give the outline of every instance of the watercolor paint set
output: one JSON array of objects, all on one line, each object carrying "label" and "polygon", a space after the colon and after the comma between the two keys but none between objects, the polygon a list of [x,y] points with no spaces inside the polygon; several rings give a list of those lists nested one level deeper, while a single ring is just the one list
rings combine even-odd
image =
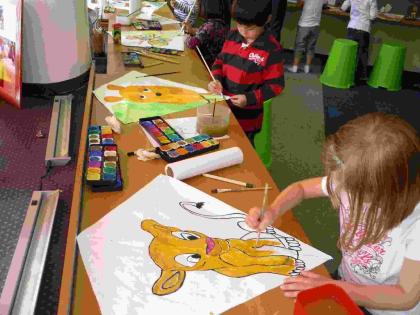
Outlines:
[{"label": "watercolor paint set", "polygon": [[162,158],[164,160],[171,163],[193,157],[219,148],[219,142],[207,135],[201,134],[194,137],[167,144],[159,147],[155,150]]},{"label": "watercolor paint set", "polygon": [[113,137],[112,128],[109,126],[100,126],[96,125],[94,126],[90,126],[88,130],[88,144],[91,145],[111,145],[115,144],[114,138]]},{"label": "watercolor paint set", "polygon": [[160,116],[153,117],[145,118],[138,120],[141,127],[161,146],[183,140],[183,137],[173,128]]},{"label": "watercolor paint set", "polygon": [[[96,192],[117,191],[122,190],[123,186],[120,168],[118,150],[118,146],[114,143],[114,139],[112,137],[112,131],[109,126],[91,126],[88,132],[89,142],[87,162],[86,172],[85,175],[86,181],[91,187],[92,191]],[[91,137],[91,135],[99,135],[99,140],[95,137]]]},{"label": "watercolor paint set", "polygon": [[134,27],[138,30],[162,30],[162,26],[159,21],[147,20],[140,20],[142,21],[137,21],[132,23]]},{"label": "watercolor paint set", "polygon": [[121,52],[124,65],[128,67],[137,67],[144,68],[144,66],[139,54],[138,54],[135,52]]}]

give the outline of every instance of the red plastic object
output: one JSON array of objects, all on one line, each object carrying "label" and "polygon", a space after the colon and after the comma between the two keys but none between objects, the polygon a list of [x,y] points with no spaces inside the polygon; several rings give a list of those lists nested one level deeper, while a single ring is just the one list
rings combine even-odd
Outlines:
[{"label": "red plastic object", "polygon": [[[336,303],[340,305],[347,311],[347,315],[363,315],[363,313],[357,305],[348,295],[343,289],[335,285],[331,284],[321,286],[303,291],[298,294],[296,299],[294,311],[294,315],[314,315],[314,313],[308,313],[306,308],[309,303],[316,302],[328,299],[333,299]],[[338,314],[332,310],[328,313],[328,310],[319,311],[319,315]]]}]

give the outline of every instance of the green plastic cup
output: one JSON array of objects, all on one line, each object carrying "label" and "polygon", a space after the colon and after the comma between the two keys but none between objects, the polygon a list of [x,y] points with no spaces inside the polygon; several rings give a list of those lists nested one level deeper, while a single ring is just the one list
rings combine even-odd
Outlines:
[{"label": "green plastic cup", "polygon": [[264,109],[263,118],[263,123],[260,132],[255,135],[254,141],[255,149],[259,156],[262,161],[268,170],[271,166],[272,162],[271,138],[271,109],[272,99],[268,99],[270,100],[265,101],[263,105]]},{"label": "green plastic cup", "polygon": [[372,87],[377,88],[381,87],[385,88],[389,91],[399,91],[401,88],[402,80],[402,76],[404,69],[405,58],[406,52],[406,47],[402,45],[390,43],[386,43],[381,46],[378,56],[376,60],[371,74],[368,81],[368,85]]},{"label": "green plastic cup", "polygon": [[325,67],[320,79],[321,83],[328,86],[336,88],[345,89],[349,88],[354,85],[354,79],[356,67],[358,43],[352,40],[344,39],[336,39],[334,42]]}]

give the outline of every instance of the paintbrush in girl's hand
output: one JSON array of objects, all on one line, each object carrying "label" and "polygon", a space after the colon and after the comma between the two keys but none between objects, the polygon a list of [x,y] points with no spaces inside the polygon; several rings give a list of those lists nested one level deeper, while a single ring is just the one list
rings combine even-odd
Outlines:
[{"label": "paintbrush in girl's hand", "polygon": [[[269,187],[267,182],[265,185],[265,187],[263,201],[262,207],[260,211],[259,217],[259,221],[261,221],[263,219],[266,209],[267,203],[268,187]],[[255,246],[255,248],[257,247],[259,242],[260,236],[260,231],[258,231],[257,238]]]},{"label": "paintbrush in girl's hand", "polygon": [[188,14],[183,23],[182,27],[180,31],[181,35],[183,32],[185,27],[185,23],[187,23],[194,8],[196,4],[197,0],[195,0]]}]

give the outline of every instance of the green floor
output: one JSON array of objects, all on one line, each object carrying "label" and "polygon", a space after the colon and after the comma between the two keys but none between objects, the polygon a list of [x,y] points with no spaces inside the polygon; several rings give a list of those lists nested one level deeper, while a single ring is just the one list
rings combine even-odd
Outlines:
[{"label": "green floor", "polygon": [[[320,157],[324,135],[324,126],[322,88],[317,74],[306,75],[302,73],[294,74],[286,73],[286,88],[281,96],[274,99],[272,104],[273,140],[272,149],[273,161],[270,172],[281,190],[289,184],[298,180],[316,176],[322,176],[323,172]],[[340,254],[336,246],[338,234],[338,218],[336,212],[331,206],[327,198],[306,201],[294,209],[294,214],[301,223],[313,246],[333,256],[334,260],[327,264],[328,271],[333,271],[338,266],[340,259]]]}]

